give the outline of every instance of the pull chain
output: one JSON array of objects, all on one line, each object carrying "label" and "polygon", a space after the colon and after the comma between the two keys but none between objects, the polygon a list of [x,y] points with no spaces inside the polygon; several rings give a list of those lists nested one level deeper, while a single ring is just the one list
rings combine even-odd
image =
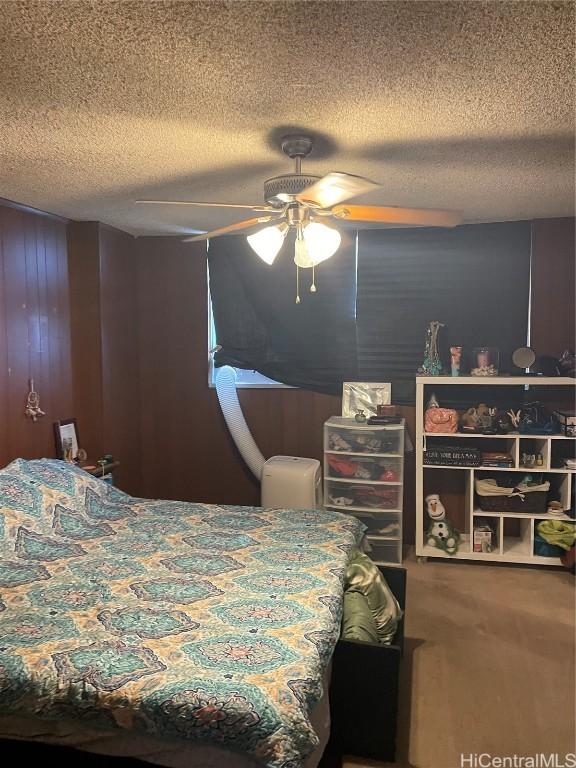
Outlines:
[{"label": "pull chain", "polygon": [[310,288],[310,292],[315,293],[317,289],[315,283],[315,265],[313,265],[312,270],[312,283]]},{"label": "pull chain", "polygon": [[299,294],[299,268],[297,265],[296,280],[296,298],[295,302],[296,304],[300,304],[301,302]]}]

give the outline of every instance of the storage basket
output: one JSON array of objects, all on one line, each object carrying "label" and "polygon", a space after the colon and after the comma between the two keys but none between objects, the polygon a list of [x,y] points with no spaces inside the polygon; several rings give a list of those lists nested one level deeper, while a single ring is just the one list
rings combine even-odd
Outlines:
[{"label": "storage basket", "polygon": [[536,486],[526,486],[522,485],[517,488],[505,488],[499,487],[493,478],[475,479],[475,487],[479,502],[480,509],[484,511],[518,513],[545,513],[550,485],[548,481]]},{"label": "storage basket", "polygon": [[551,545],[542,538],[539,533],[536,533],[534,539],[534,555],[545,557],[560,557],[565,554],[565,550],[555,545]]}]

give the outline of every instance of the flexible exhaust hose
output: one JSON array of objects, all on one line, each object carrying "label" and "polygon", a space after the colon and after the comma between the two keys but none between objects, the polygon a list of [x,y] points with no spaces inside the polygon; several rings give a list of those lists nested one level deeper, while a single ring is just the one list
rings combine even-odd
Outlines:
[{"label": "flexible exhaust hose", "polygon": [[217,394],[222,412],[231,435],[242,457],[258,481],[261,479],[265,459],[256,444],[246,423],[237,395],[236,382],[237,378],[235,369],[230,366],[224,366],[218,369],[215,385]]}]

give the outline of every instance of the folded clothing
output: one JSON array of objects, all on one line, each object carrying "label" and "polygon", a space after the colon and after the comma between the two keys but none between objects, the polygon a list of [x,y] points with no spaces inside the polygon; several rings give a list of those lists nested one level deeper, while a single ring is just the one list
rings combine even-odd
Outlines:
[{"label": "folded clothing", "polygon": [[[351,555],[346,573],[344,604],[344,615],[342,633],[344,639],[365,640],[389,645],[395,636],[402,611],[395,597],[378,568],[369,557],[355,549]],[[370,610],[370,618],[366,609]]]}]

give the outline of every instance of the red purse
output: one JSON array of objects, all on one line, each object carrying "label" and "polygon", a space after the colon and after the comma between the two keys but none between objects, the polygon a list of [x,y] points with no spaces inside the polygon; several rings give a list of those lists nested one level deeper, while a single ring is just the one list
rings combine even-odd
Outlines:
[{"label": "red purse", "polygon": [[455,433],[458,429],[458,414],[456,410],[437,407],[433,407],[426,410],[425,415],[425,433]]}]

